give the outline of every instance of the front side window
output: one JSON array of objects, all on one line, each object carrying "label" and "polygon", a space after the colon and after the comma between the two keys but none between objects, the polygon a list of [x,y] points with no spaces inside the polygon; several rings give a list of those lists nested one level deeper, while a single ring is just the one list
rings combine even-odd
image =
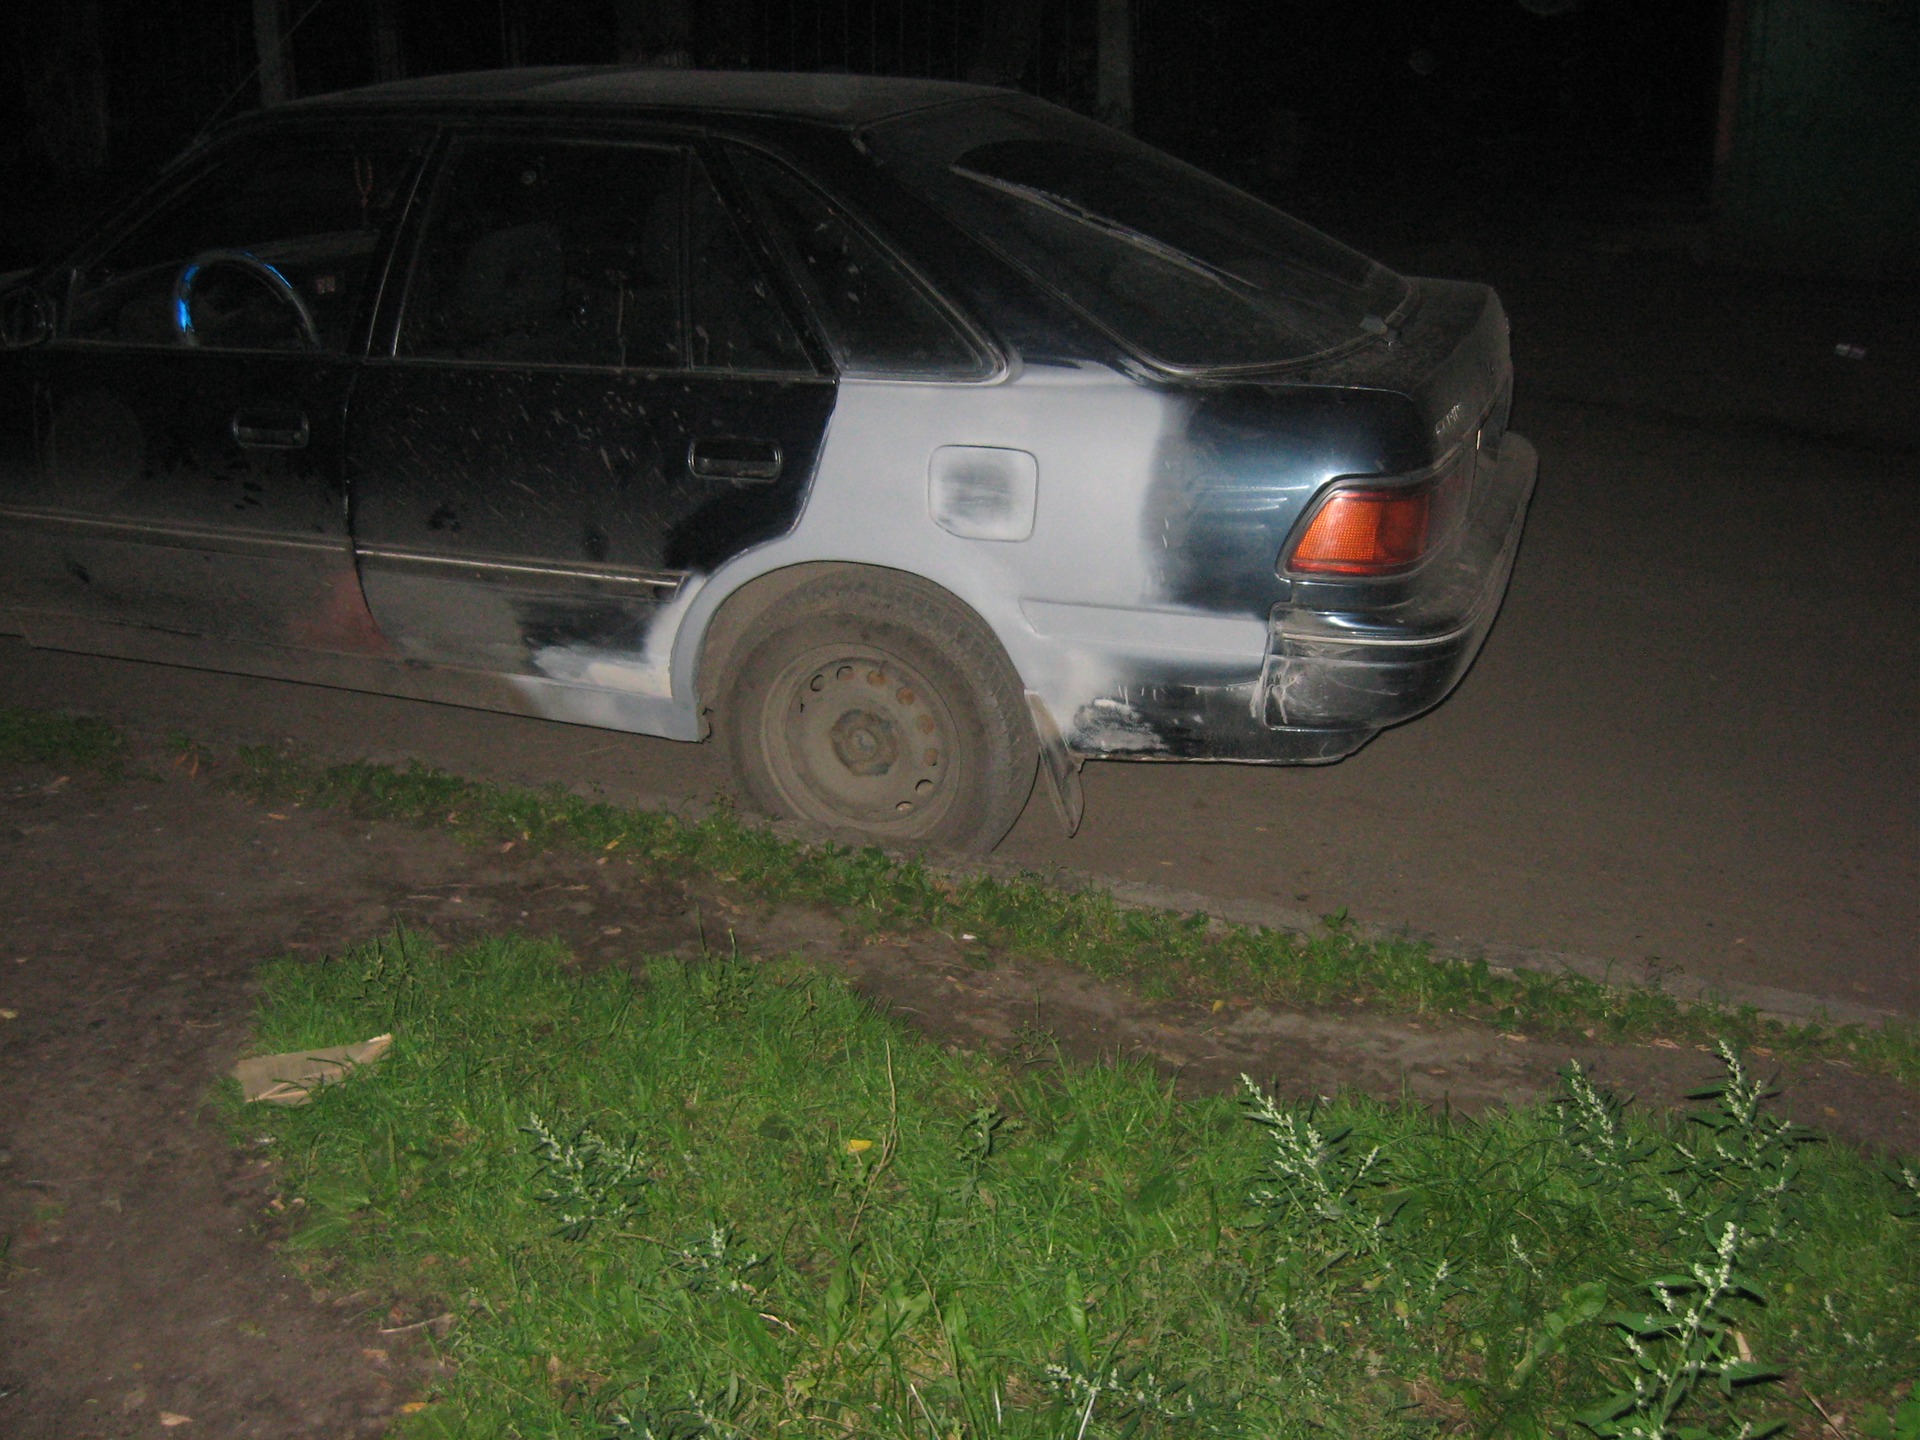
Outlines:
[{"label": "front side window", "polygon": [[218,149],[184,184],[76,270],[65,334],[71,340],[139,345],[181,345],[223,349],[345,352],[358,341],[376,265],[410,191],[420,142],[404,133],[289,130],[239,137]]}]

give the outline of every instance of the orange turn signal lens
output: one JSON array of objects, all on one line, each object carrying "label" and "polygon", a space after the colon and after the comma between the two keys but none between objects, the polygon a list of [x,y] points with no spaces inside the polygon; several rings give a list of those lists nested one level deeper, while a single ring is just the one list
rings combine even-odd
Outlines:
[{"label": "orange turn signal lens", "polygon": [[1296,572],[1361,576],[1387,574],[1410,567],[1420,559],[1428,545],[1434,486],[1424,484],[1389,488],[1350,488],[1337,491],[1325,501],[1295,546],[1286,568]]}]

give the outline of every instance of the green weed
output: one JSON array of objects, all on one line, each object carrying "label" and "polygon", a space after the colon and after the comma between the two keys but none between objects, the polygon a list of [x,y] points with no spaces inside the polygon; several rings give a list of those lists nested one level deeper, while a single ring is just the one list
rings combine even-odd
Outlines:
[{"label": "green weed", "polygon": [[97,719],[0,706],[0,763],[66,765],[92,770],[114,779],[123,773],[128,747],[113,726]]},{"label": "green weed", "polygon": [[461,1318],[446,1342],[453,1369],[408,1433],[445,1436],[1030,1438],[1563,1435],[1580,1415],[1613,1436],[1735,1435],[1812,1397],[1865,1414],[1920,1367],[1920,1252],[1896,1174],[1779,1126],[1737,1052],[1695,1121],[1648,1119],[1572,1077],[1562,1103],[1471,1119],[1348,1099],[1292,1107],[1250,1084],[1244,1095],[1184,1101],[1144,1066],[1002,1065],[914,1039],[815,970],[725,957],[584,974],[553,947],[512,939],[449,952],[400,935],[345,958],[269,966],[257,1043],[273,1051],[396,1032],[388,1057],[298,1109],[233,1115],[248,1135],[271,1132],[287,1192],[306,1201],[310,1264]]},{"label": "green weed", "polygon": [[552,1209],[560,1222],[554,1233],[567,1239],[583,1240],[598,1223],[619,1224],[636,1216],[644,1206],[644,1190],[650,1182],[645,1154],[629,1144],[610,1142],[586,1125],[564,1139],[537,1114],[530,1114],[522,1130],[533,1138],[545,1185],[534,1192],[535,1198]]}]

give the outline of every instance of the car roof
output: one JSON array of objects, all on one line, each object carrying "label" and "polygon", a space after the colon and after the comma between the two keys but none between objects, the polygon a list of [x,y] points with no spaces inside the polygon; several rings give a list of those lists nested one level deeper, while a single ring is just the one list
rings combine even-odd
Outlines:
[{"label": "car roof", "polygon": [[297,100],[277,109],[282,111],[371,107],[423,107],[462,111],[512,109],[669,109],[787,117],[855,128],[918,109],[1005,93],[986,86],[945,81],[838,74],[691,70],[634,66],[557,66],[447,74],[386,83]]}]

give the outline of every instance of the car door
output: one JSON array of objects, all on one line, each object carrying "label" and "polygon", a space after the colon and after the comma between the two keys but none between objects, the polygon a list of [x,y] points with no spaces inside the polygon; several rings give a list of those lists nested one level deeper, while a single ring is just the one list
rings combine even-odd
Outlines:
[{"label": "car door", "polygon": [[798,515],[833,401],[833,383],[750,237],[689,146],[538,133],[482,133],[455,142],[436,181],[388,357],[369,363],[353,407],[348,445],[354,532],[366,597],[380,628],[408,659],[666,696],[666,655],[648,647],[654,620],[690,577],[790,528]]},{"label": "car door", "polygon": [[37,416],[36,464],[0,474],[0,524],[7,528],[12,603],[28,611],[234,641],[353,650],[378,645],[360,599],[347,528],[342,452],[345,414],[392,229],[411,192],[419,143],[403,129],[307,126],[251,131],[216,149],[73,268],[55,338],[21,355]]}]

